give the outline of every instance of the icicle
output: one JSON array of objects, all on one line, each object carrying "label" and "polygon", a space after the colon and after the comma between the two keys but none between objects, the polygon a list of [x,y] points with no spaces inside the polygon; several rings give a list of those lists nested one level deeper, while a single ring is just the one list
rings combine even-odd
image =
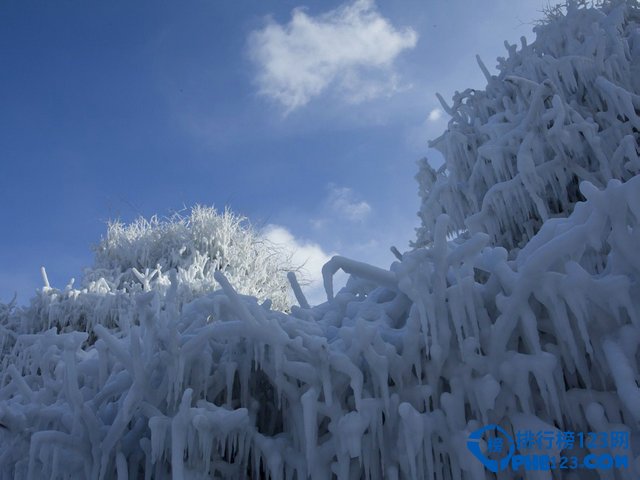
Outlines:
[{"label": "icicle", "polygon": [[617,343],[610,339],[605,339],[602,346],[619,395],[623,403],[635,419],[636,421],[640,421],[640,389],[637,385],[636,376],[627,359]]},{"label": "icicle", "polygon": [[301,396],[301,400],[304,420],[305,446],[307,466],[309,472],[313,472],[317,470],[316,465],[315,454],[317,447],[317,428],[318,424],[317,419],[317,403],[318,393],[315,388],[312,387]]},{"label": "icicle", "polygon": [[187,389],[184,393],[179,407],[178,412],[171,422],[171,454],[172,478],[179,480],[184,480],[184,463],[183,458],[186,446],[188,422],[189,418],[189,411],[191,403],[192,389]]},{"label": "icicle", "polygon": [[128,480],[128,472],[127,461],[123,453],[119,451],[116,455],[116,460],[117,480]]}]

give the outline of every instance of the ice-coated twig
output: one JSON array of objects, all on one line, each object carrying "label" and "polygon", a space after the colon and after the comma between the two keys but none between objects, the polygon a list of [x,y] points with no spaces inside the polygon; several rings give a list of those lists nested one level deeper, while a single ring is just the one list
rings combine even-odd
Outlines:
[{"label": "ice-coated twig", "polygon": [[291,287],[298,302],[301,308],[308,309],[310,308],[305,296],[297,280],[296,276],[294,272],[288,272],[287,277],[290,283]]},{"label": "ice-coated twig", "polygon": [[45,291],[50,288],[50,285],[49,280],[47,275],[46,270],[44,266],[41,266],[40,270],[42,279],[43,280],[44,288]]},{"label": "ice-coated twig", "polygon": [[450,107],[440,93],[436,93],[436,96],[444,111],[451,116],[455,114],[454,110]]},{"label": "ice-coated twig", "polygon": [[242,301],[225,276],[221,271],[216,271],[214,275],[215,280],[218,282],[229,299],[230,303],[232,307],[240,318],[241,319],[255,325],[257,322],[254,316]]},{"label": "ice-coated twig", "polygon": [[476,55],[476,60],[487,82],[491,82],[492,78],[489,72],[481,58],[480,55]]}]

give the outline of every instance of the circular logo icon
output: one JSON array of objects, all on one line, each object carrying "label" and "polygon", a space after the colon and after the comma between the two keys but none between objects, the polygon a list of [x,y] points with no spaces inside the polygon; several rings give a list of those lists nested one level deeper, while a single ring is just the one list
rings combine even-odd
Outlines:
[{"label": "circular logo icon", "polygon": [[[506,470],[509,465],[510,460],[515,451],[515,445],[513,439],[504,429],[497,425],[488,425],[475,431],[470,434],[467,443],[467,448],[484,464],[486,468],[495,473]],[[481,451],[480,441],[484,439],[488,445],[486,451]],[[484,438],[486,433],[487,438]]]}]

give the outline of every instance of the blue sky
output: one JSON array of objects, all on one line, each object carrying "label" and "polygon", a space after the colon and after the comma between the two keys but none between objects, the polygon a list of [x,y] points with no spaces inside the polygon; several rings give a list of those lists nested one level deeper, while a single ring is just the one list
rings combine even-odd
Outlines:
[{"label": "blue sky", "polygon": [[474,59],[478,53],[492,72],[498,56],[504,55],[504,40],[516,43],[523,34],[532,39],[532,22],[540,17],[545,0],[323,1],[278,1],[102,2],[9,0],[0,9],[0,301],[8,301],[17,290],[21,304],[41,285],[39,267],[45,265],[53,286],[62,287],[92,262],[91,246],[99,241],[108,219],[169,214],[198,203],[242,213],[273,239],[300,250],[297,258],[307,260],[312,280],[323,261],[334,252],[385,267],[393,261],[389,245],[406,250],[416,228],[418,203],[415,160],[425,155],[439,163],[438,154],[427,148],[427,140],[438,136],[447,126],[434,93],[450,98],[455,90],[484,87],[485,81]]}]

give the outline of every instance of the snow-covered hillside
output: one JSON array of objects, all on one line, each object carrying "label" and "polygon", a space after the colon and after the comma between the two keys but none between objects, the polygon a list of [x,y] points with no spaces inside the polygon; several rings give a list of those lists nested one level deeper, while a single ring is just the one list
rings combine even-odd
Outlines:
[{"label": "snow-covered hillside", "polygon": [[[386,270],[336,256],[323,269],[328,302],[308,308],[293,274],[288,277],[299,304],[284,312],[239,290],[231,272],[214,268],[194,278],[160,255],[123,243],[135,230],[99,251],[96,265],[82,289],[44,287],[26,308],[0,304],[0,478],[118,478],[426,479],[476,479],[495,478],[465,447],[470,432],[490,423],[514,430],[629,432],[631,443],[629,469],[599,472],[605,478],[638,478],[640,471],[640,150],[640,82],[640,10],[635,2],[616,1],[597,9],[573,7],[539,27],[535,44],[511,48],[498,76],[489,76],[486,92],[467,92],[455,98],[448,130],[435,143],[445,154],[445,166],[436,173],[423,161],[419,175],[423,223],[415,247]],[[331,278],[339,268],[352,275],[346,287],[334,294]],[[193,287],[195,279],[221,286],[216,290]],[[526,478],[551,478],[551,472],[526,472]]]}]

